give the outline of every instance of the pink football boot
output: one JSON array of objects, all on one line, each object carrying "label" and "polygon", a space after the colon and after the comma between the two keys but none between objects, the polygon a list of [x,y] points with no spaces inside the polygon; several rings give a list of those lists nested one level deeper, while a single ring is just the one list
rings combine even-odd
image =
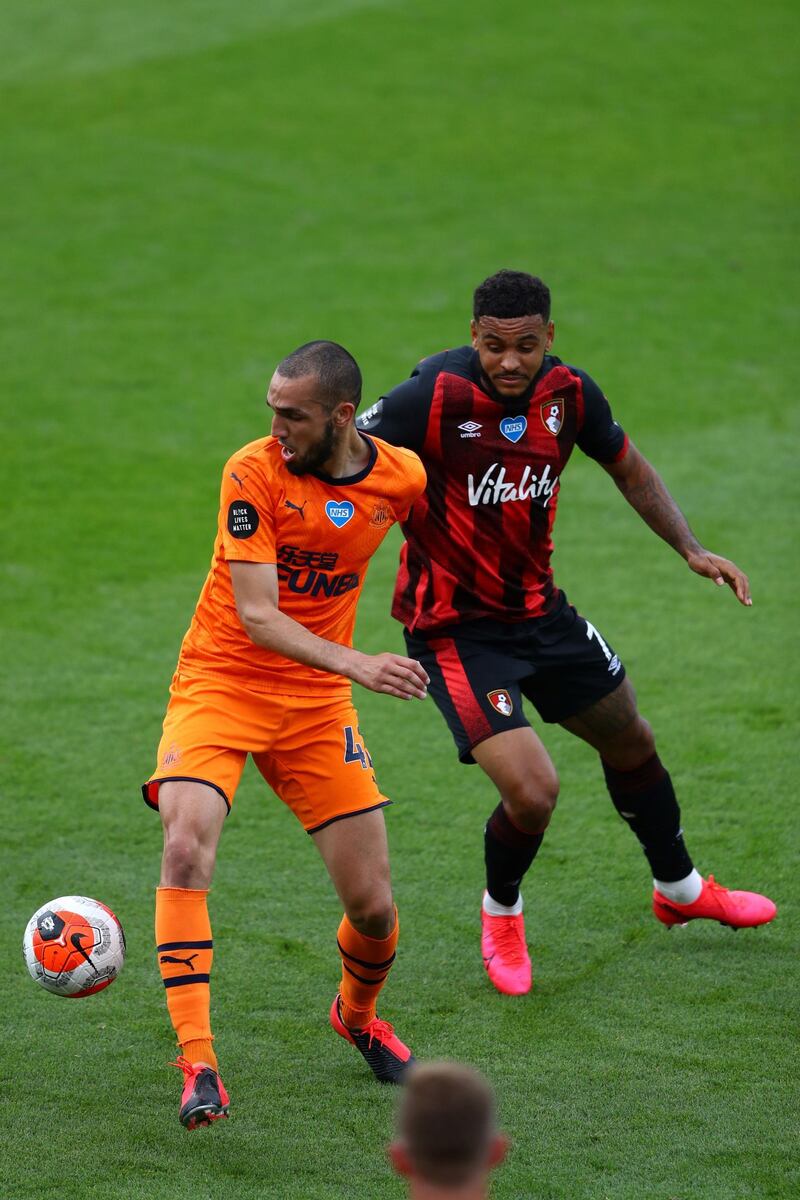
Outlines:
[{"label": "pink football boot", "polygon": [[498,991],[510,995],[522,995],[528,993],[532,986],[532,969],[526,942],[524,921],[521,913],[515,916],[492,916],[481,910],[482,929],[481,948],[485,967],[490,979]]},{"label": "pink football boot", "polygon": [[754,892],[729,890],[716,882],[712,874],[703,882],[702,891],[697,900],[690,904],[679,904],[668,899],[657,890],[653,891],[653,910],[656,917],[667,926],[684,925],[691,920],[699,918],[711,919],[735,929],[766,924],[776,916],[777,907],[769,898]]}]

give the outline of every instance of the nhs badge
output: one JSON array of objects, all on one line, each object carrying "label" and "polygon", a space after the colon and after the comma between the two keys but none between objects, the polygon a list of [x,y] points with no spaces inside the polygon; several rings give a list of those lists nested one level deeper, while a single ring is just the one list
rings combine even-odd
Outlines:
[{"label": "nhs badge", "polygon": [[328,517],[337,528],[341,528],[348,523],[355,513],[354,505],[348,501],[341,501],[327,500],[325,507],[325,511]]},{"label": "nhs badge", "polygon": [[517,443],[526,431],[527,425],[527,420],[525,416],[504,417],[499,424],[500,431],[505,438],[513,443]]}]

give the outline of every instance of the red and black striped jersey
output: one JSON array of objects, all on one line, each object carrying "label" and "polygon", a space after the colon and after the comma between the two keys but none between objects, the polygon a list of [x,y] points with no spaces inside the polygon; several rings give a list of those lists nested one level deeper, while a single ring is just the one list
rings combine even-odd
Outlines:
[{"label": "red and black striped jersey", "polygon": [[402,525],[405,536],[391,613],[412,631],[424,632],[486,616],[512,623],[548,613],[558,599],[551,570],[552,536],[562,473],[575,445],[602,464],[617,461],[627,452],[627,436],[615,420],[600,387],[584,372],[547,355],[530,391],[521,400],[499,400],[483,389],[477,352],[467,346],[423,359],[409,379],[384,396],[357,420],[359,428],[419,454],[427,471],[427,488]]}]

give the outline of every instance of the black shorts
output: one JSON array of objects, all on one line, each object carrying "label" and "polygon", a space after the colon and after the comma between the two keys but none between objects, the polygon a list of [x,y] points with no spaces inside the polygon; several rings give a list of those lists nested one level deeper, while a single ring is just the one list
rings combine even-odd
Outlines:
[{"label": "black shorts", "polygon": [[544,722],[557,723],[577,714],[616,689],[625,677],[624,665],[598,631],[574,609],[562,593],[555,613],[513,624],[484,618],[441,629],[426,637],[405,632],[408,655],[421,663],[430,677],[429,690],[452,732],[461,762],[472,763],[471,748],[495,734],[530,724],[523,710],[522,696],[532,702]]}]

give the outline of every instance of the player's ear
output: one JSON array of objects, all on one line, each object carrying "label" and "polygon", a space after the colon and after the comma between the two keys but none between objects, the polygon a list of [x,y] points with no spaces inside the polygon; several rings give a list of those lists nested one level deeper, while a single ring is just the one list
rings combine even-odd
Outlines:
[{"label": "player's ear", "polygon": [[478,349],[478,325],[474,317],[470,322],[471,344],[474,349]]},{"label": "player's ear", "polygon": [[494,1136],[490,1145],[489,1154],[489,1167],[494,1168],[500,1165],[504,1160],[507,1154],[511,1144],[510,1138],[503,1133],[499,1133]]},{"label": "player's ear", "polygon": [[404,1146],[398,1142],[391,1142],[387,1148],[387,1153],[392,1166],[395,1172],[400,1175],[407,1177],[412,1174],[412,1168],[411,1163]]},{"label": "player's ear", "polygon": [[547,329],[546,342],[546,353],[550,350],[554,337],[555,330],[553,321],[549,321]]},{"label": "player's ear", "polygon": [[351,402],[345,401],[339,404],[332,410],[331,417],[334,424],[337,428],[342,428],[353,421],[357,407]]}]

